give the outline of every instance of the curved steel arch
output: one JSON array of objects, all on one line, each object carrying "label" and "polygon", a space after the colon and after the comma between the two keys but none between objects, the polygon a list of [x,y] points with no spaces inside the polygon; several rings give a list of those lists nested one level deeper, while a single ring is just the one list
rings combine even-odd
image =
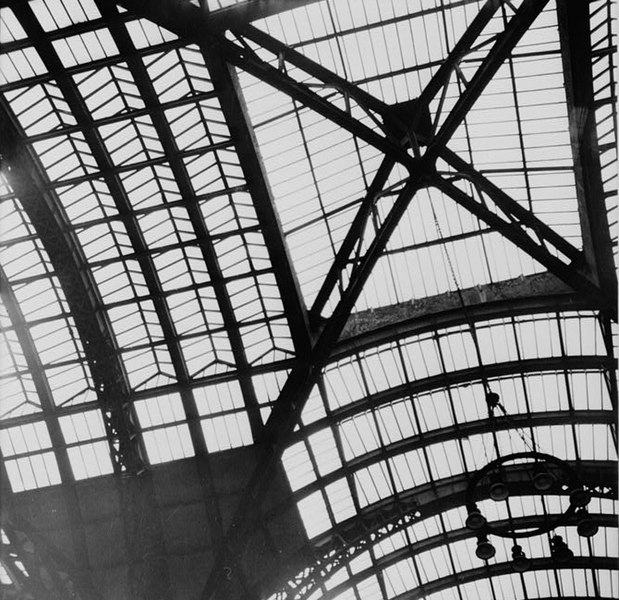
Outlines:
[{"label": "curved steel arch", "polygon": [[[394,597],[393,600],[421,600],[431,594],[449,588],[487,578],[513,573],[510,561],[490,565],[466,571],[421,585],[417,588]],[[558,563],[549,557],[532,559],[529,572],[534,571],[557,569],[593,569],[616,570],[616,559],[601,557],[575,557],[564,563]]]},{"label": "curved steel arch", "polygon": [[[412,450],[418,450],[433,444],[454,440],[458,440],[471,436],[490,432],[487,419],[483,419],[433,430],[389,444],[366,453],[349,461],[343,466],[325,475],[303,488],[303,492],[309,494],[345,476],[384,460]],[[582,410],[573,412],[559,411],[512,415],[505,417],[495,417],[495,431],[510,431],[517,427],[529,427],[559,425],[569,425],[575,423],[595,423],[611,425],[615,423],[616,417],[615,412],[600,410]]]},{"label": "curved steel arch", "polygon": [[[464,505],[468,479],[467,473],[458,475],[421,485],[376,502],[361,510],[359,514],[337,525],[328,531],[315,537],[312,541],[314,554],[304,548],[300,552],[308,562],[315,561],[314,567],[322,568],[332,563],[343,564],[368,549],[368,545],[416,522]],[[617,499],[616,464],[612,461],[567,461],[577,471],[582,483],[595,490],[596,497]],[[527,467],[520,465],[509,465],[505,471],[511,480],[519,482],[509,489],[512,496],[528,496],[540,494],[532,484]],[[294,581],[298,573],[287,573],[279,577],[273,576],[277,581],[275,586],[284,589],[288,581]],[[267,517],[275,518],[282,508],[278,505]],[[616,521],[606,514],[603,521],[616,526]],[[299,588],[303,587],[303,580],[312,573],[303,575],[299,580]],[[481,492],[488,493],[487,486]],[[564,491],[559,494],[568,495]],[[300,563],[296,559],[293,564]]]},{"label": "curved steel arch", "polygon": [[[466,528],[461,528],[427,538],[423,540],[413,541],[407,546],[384,555],[377,559],[371,567],[357,572],[345,582],[330,589],[330,592],[336,595],[345,591],[347,587],[361,582],[377,569],[383,569],[399,562],[409,556],[414,557],[418,554],[452,543],[476,537],[476,533]],[[496,523],[503,526],[509,522],[523,528],[529,528],[538,527],[547,515],[536,515],[532,517],[515,518],[510,521],[504,520]],[[617,522],[613,515],[591,514],[601,527],[617,528]],[[563,526],[577,526],[576,518],[571,518]],[[332,571],[322,579],[326,581]]]},{"label": "curved steel arch", "polygon": [[[374,408],[394,400],[431,391],[467,383],[481,381],[484,376],[489,379],[518,374],[579,370],[607,370],[616,368],[616,360],[607,356],[566,356],[529,359],[499,363],[464,369],[451,373],[443,373],[396,386],[369,396],[331,411],[330,417],[339,420],[352,416],[364,410]],[[310,430],[315,425],[308,425],[306,429]]]},{"label": "curved steel arch", "polygon": [[60,282],[81,340],[102,412],[115,471],[137,473],[145,468],[142,450],[138,443],[137,432],[132,411],[128,402],[130,390],[125,369],[118,355],[110,325],[101,309],[102,305],[80,246],[71,231],[58,201],[42,169],[25,145],[7,107],[3,102],[0,106],[0,149],[6,169],[6,177],[39,237]]}]

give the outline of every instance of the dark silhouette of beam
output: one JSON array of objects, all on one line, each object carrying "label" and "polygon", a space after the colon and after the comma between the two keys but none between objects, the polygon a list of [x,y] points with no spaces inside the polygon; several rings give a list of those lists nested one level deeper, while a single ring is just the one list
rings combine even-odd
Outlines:
[{"label": "dark silhouette of beam", "polygon": [[590,271],[611,306],[617,308],[617,279],[612,250],[600,159],[600,149],[598,144],[593,82],[590,11],[590,4],[586,2],[571,2],[567,0],[557,0],[557,11],[572,153],[574,161],[576,188],[584,253]]}]

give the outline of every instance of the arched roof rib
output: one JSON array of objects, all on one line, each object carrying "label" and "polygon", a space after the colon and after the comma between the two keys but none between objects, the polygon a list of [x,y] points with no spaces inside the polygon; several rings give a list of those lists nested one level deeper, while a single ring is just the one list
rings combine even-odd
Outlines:
[{"label": "arched roof rib", "polygon": [[[455,475],[404,491],[363,508],[357,516],[337,524],[330,530],[314,538],[313,554],[305,548],[299,552],[305,556],[308,570],[301,573],[281,572],[273,575],[273,581],[278,582],[280,591],[287,589],[292,598],[310,582],[312,587],[306,595],[311,597],[314,587],[325,583],[340,568],[355,560],[359,555],[379,546],[391,536],[427,519],[438,517],[457,509],[463,512],[464,498],[467,482],[467,475]],[[583,483],[597,490],[596,497],[616,500],[616,482],[612,461],[568,461],[577,471]],[[509,466],[508,473],[520,482],[511,489],[513,497],[532,497],[537,494],[526,471],[518,466]],[[613,517],[604,512],[601,522],[613,527]],[[280,508],[275,508],[267,518],[275,518]],[[408,552],[404,547],[396,556],[403,557]],[[425,543],[420,541],[416,549],[422,549]],[[389,552],[381,549],[381,556]],[[439,538],[431,538],[438,544]],[[465,530],[461,530],[462,535],[466,537]],[[465,516],[460,515],[462,522]]]},{"label": "arched roof rib", "polygon": [[72,317],[79,332],[83,347],[101,406],[109,437],[110,453],[115,459],[115,468],[119,470],[127,469],[133,473],[141,470],[144,464],[141,451],[137,444],[133,419],[130,408],[123,399],[128,397],[126,374],[122,365],[116,358],[115,347],[109,325],[100,314],[100,305],[93,285],[88,283],[84,257],[78,243],[72,238],[62,214],[57,211],[49,184],[20,138],[19,133],[12,122],[12,118],[3,103],[0,114],[2,133],[1,146],[4,163],[10,167],[10,182],[32,224],[48,254],[55,273],[63,286]]}]

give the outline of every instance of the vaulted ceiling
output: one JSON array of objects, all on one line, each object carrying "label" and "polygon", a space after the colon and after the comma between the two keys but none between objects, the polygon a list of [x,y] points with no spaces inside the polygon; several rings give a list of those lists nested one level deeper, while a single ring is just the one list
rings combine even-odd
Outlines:
[{"label": "vaulted ceiling", "polygon": [[[612,598],[617,596],[616,377],[616,128],[614,3],[534,0],[0,0],[0,210],[2,534],[0,581],[5,598],[319,600]],[[512,570],[510,540],[494,540],[497,556],[486,562],[475,557],[476,536],[466,525],[465,495],[471,475],[499,456],[535,451],[561,459],[593,496],[588,508],[601,530],[592,539],[578,536],[573,514],[558,528],[575,556],[562,563],[551,555],[548,533],[521,542],[531,565],[525,574]],[[532,529],[570,511],[569,489],[557,485],[540,498],[521,463],[504,468],[511,486],[509,501],[478,504],[493,520]],[[488,393],[498,393],[500,411],[489,410]]]}]

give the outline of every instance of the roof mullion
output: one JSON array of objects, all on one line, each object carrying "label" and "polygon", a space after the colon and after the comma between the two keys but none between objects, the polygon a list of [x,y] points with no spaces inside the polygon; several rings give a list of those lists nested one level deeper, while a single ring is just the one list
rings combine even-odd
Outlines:
[{"label": "roof mullion", "polygon": [[[186,201],[185,206],[204,258],[228,335],[230,340],[235,362],[239,371],[239,380],[247,409],[254,439],[258,439],[262,425],[255,393],[249,377],[249,368],[238,326],[225,285],[212,240],[205,224],[198,205],[194,200],[196,195],[185,167],[181,159],[170,127],[162,112],[157,95],[143,62],[137,53],[126,29],[119,23],[109,28],[133,75],[146,107],[149,111],[167,160],[173,173],[182,198]],[[179,346],[176,342],[174,350],[175,367],[182,381],[187,382],[189,378]],[[205,449],[202,431],[193,431],[192,438],[197,444],[196,451],[204,455]],[[114,15],[117,11],[104,2],[98,2],[99,7],[103,15]],[[195,402],[187,397],[183,400],[188,404],[186,408],[192,414],[196,414]],[[166,315],[170,332],[170,340],[175,338],[171,317]],[[198,426],[197,422],[190,427],[194,428]]]}]

